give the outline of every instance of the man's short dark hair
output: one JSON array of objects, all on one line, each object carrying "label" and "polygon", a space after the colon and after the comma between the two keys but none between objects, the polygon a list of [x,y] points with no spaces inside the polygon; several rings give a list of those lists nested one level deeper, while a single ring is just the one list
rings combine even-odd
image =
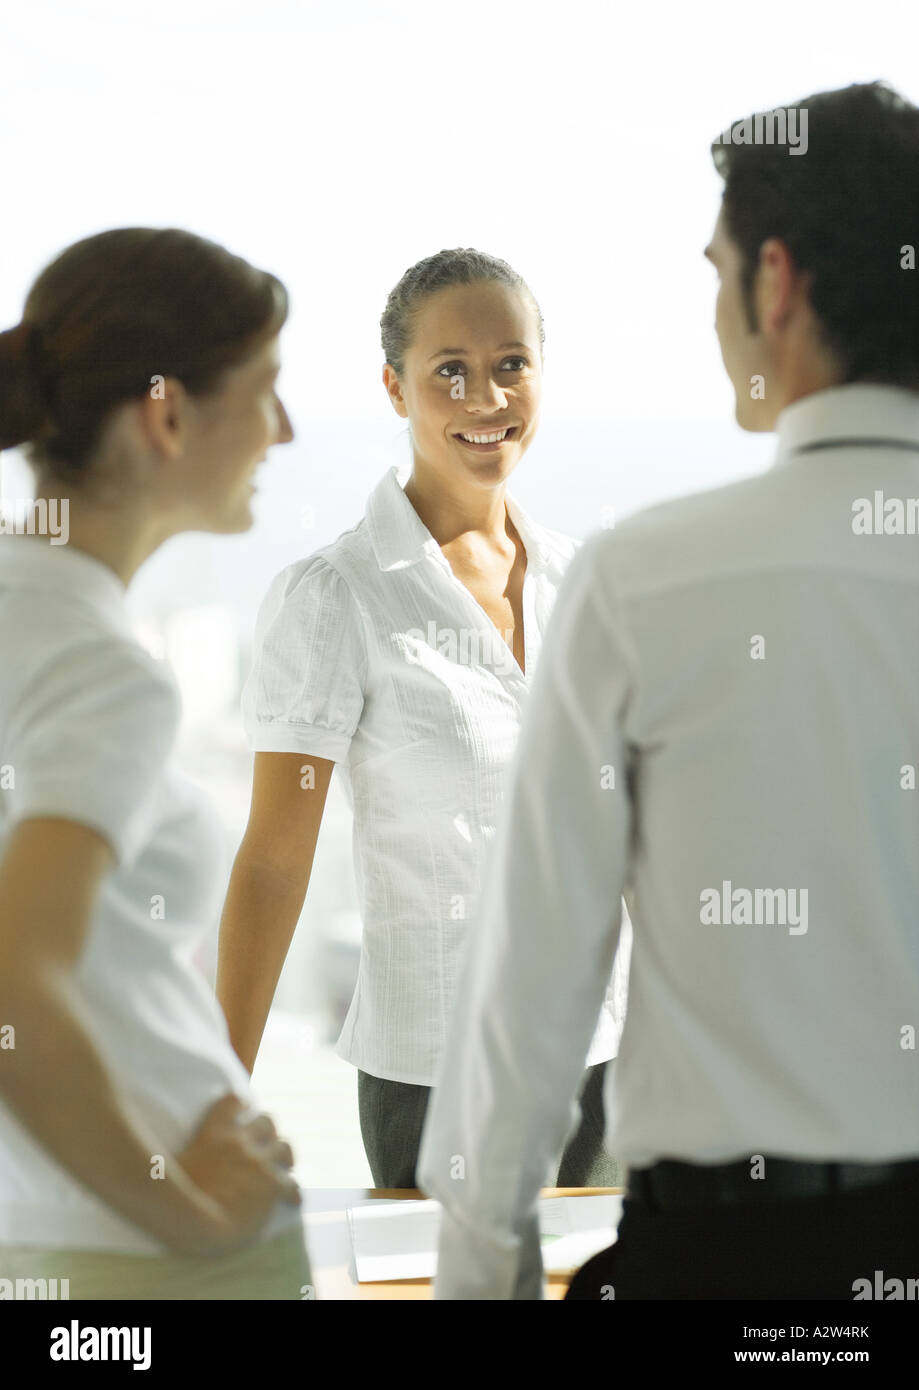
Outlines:
[{"label": "man's short dark hair", "polygon": [[919,391],[919,269],[902,268],[903,248],[919,245],[919,110],[885,83],[875,82],[814,95],[784,109],[808,113],[806,151],[793,153],[787,144],[712,142],[712,158],[725,183],[723,202],[725,227],[741,254],[741,290],[751,330],[756,329],[752,287],[762,243],[772,236],[784,241],[799,270],[810,275],[810,301],[821,326],[824,341],[840,363],[844,382],[864,381],[900,385]]}]

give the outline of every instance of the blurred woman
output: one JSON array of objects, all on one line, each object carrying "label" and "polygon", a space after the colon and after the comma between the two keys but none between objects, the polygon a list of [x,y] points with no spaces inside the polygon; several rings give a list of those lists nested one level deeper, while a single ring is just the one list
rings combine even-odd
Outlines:
[{"label": "blurred woman", "polygon": [[37,530],[45,513],[67,517],[67,535],[0,535],[0,1009],[0,1275],[69,1280],[70,1299],[299,1299],[309,1278],[290,1149],[252,1105],[247,1076],[231,1046],[212,990],[191,960],[194,944],[213,918],[220,857],[216,816],[170,763],[181,710],[174,679],[136,642],[126,614],[125,591],[139,568],[169,537],[191,530],[235,534],[252,526],[253,473],[269,448],[293,437],[276,389],[279,333],[288,313],[281,282],[208,241],[178,230],[136,228],[106,231],[69,247],[41,273],[27,296],[22,323],[0,335],[0,449],[23,445],[35,476]]},{"label": "blurred woman", "polygon": [[[245,724],[256,755],[250,820],[233,872],[221,928],[217,989],[239,1057],[251,1069],[307,887],[332,770],[338,763],[354,812],[354,842],[363,924],[359,978],[337,1051],[358,1068],[359,1123],[375,1185],[413,1188],[420,1135],[443,1044],[462,952],[475,925],[481,876],[540,643],[574,541],[533,521],[507,492],[507,481],[536,436],[540,403],[544,330],[539,309],[525,282],[504,262],[472,250],[441,251],[411,268],[393,290],[382,318],[383,382],[397,414],[410,421],[414,468],[403,490],[393,467],[373,492],[364,518],[335,541],[278,575],[259,614],[254,667],[244,695]],[[603,1146],[603,1066],[617,1051],[619,1022],[608,1003],[599,1019],[581,1095],[581,1123],[562,1156],[560,1184],[614,1184],[619,1173]]]}]

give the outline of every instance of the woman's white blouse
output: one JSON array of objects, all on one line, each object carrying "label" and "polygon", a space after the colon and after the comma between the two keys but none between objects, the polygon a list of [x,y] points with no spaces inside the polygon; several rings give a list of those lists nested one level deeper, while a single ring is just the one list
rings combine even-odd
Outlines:
[{"label": "woman's white blouse", "polygon": [[[354,814],[355,873],[364,925],[357,985],[337,1048],[338,1054],[367,1073],[397,1081],[433,1085],[465,942],[478,914],[480,879],[519,732],[528,686],[561,578],[577,547],[575,540],[536,525],[508,493],[506,505],[527,552],[523,610],[526,676],[487,614],[460,580],[403,491],[395,465],[373,490],[364,519],[337,540],[278,574],[258,614],[253,668],[242,697],[247,737],[254,751],[295,753],[336,761]],[[625,963],[617,966],[586,1062],[589,1066],[616,1056],[624,1001]]]},{"label": "woman's white blouse", "polygon": [[[74,978],[89,1028],[116,1087],[166,1153],[180,1153],[212,1103],[230,1091],[251,1103],[249,1077],[229,1042],[226,1023],[213,991],[194,961],[194,951],[206,929],[214,929],[225,880],[226,855],[216,814],[204,794],[172,765],[171,753],[180,717],[180,697],[170,670],[139,646],[126,613],[124,586],[113,572],[83,552],[22,535],[0,538],[0,858],[16,824],[32,817],[65,818],[93,828],[111,844],[117,862],[102,883]],[[0,1244],[160,1254],[162,1245],[101,1201],[44,1151],[13,1113],[0,1102]],[[266,1239],[299,1219],[298,1210],[280,1203],[260,1235]],[[13,1035],[16,1048],[29,1046],[27,1037]]]}]

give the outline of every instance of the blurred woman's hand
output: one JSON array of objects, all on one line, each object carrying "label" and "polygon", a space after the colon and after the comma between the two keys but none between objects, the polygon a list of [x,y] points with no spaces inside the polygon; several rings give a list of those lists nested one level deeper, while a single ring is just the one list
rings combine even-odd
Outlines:
[{"label": "blurred woman's hand", "polygon": [[229,1253],[246,1246],[254,1239],[279,1200],[294,1206],[300,1205],[300,1189],[291,1174],[293,1155],[289,1144],[280,1139],[269,1115],[250,1112],[236,1095],[228,1094],[213,1104],[178,1159],[185,1174],[220,1209],[212,1232],[191,1234],[184,1253],[207,1254]]}]

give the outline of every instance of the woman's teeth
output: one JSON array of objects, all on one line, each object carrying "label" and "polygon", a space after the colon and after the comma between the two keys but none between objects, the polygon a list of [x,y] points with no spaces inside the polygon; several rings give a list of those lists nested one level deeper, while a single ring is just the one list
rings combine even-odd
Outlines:
[{"label": "woman's teeth", "polygon": [[501,431],[489,434],[461,434],[460,436],[464,441],[475,444],[491,444],[501,442],[510,431],[506,428]]}]

